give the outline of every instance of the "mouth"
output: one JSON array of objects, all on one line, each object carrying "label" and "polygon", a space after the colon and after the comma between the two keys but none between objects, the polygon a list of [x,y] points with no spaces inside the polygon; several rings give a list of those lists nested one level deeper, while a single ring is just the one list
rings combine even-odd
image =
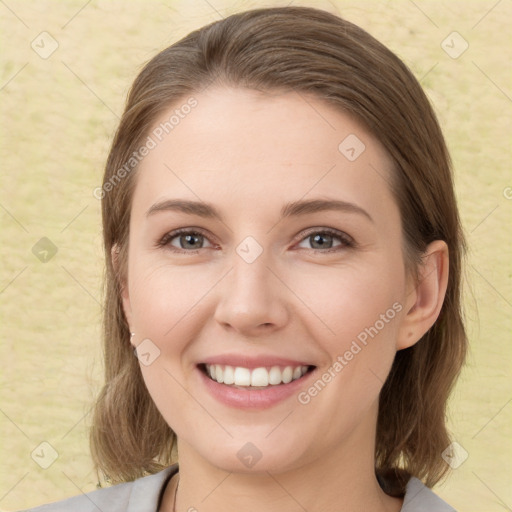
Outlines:
[{"label": "mouth", "polygon": [[199,370],[211,380],[217,383],[237,389],[249,391],[252,390],[263,390],[271,388],[281,387],[295,381],[302,379],[316,368],[314,365],[276,366],[249,368],[241,366],[235,366],[219,364],[209,364],[203,363],[198,365]]}]

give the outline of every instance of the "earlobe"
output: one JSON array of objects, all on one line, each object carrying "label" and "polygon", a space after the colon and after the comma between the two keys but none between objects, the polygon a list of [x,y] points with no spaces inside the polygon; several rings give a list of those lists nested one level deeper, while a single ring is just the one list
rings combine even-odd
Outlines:
[{"label": "earlobe", "polygon": [[120,268],[119,256],[120,250],[118,244],[113,244],[111,251],[112,264],[116,278],[118,281],[119,288],[121,296],[123,309],[126,319],[129,325],[132,325],[131,318],[131,306],[126,278],[121,275]]},{"label": "earlobe", "polygon": [[447,244],[441,240],[437,240],[429,244],[422,259],[423,262],[418,272],[418,279],[412,291],[408,294],[406,302],[405,313],[399,332],[397,342],[397,351],[415,345],[437,320],[443,304],[447,288],[449,271],[449,256]]}]

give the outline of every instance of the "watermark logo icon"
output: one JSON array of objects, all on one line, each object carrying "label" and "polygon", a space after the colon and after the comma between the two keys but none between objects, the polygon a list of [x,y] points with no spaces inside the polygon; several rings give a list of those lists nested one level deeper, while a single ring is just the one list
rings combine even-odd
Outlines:
[{"label": "watermark logo icon", "polygon": [[365,151],[366,147],[362,140],[354,134],[350,134],[339,144],[338,149],[341,154],[350,161],[353,162]]},{"label": "watermark logo icon", "polygon": [[57,247],[51,240],[46,237],[42,237],[32,248],[32,252],[42,263],[46,263],[50,261],[55,255],[58,251]]},{"label": "watermark logo icon", "polygon": [[140,362],[145,366],[151,365],[160,355],[160,350],[156,344],[149,339],[145,339],[135,348],[135,353]]},{"label": "watermark logo icon", "polygon": [[237,453],[238,458],[246,467],[251,468],[262,458],[262,453],[252,442],[247,442]]},{"label": "watermark logo icon", "polygon": [[31,48],[43,59],[47,59],[58,49],[59,45],[56,39],[52,35],[45,31],[42,31],[31,43]]},{"label": "watermark logo icon", "polygon": [[237,246],[236,251],[238,255],[248,263],[252,263],[262,254],[263,250],[262,246],[251,236],[248,236]]},{"label": "watermark logo icon", "polygon": [[443,459],[452,469],[456,469],[462,465],[469,456],[468,452],[458,443],[454,441],[443,451],[441,455]]},{"label": "watermark logo icon", "polygon": [[50,467],[57,459],[59,455],[55,448],[49,443],[43,440],[31,453],[31,457],[42,469],[46,469]]},{"label": "watermark logo icon", "polygon": [[469,47],[469,43],[463,38],[461,34],[456,31],[452,31],[441,43],[441,47],[450,58],[455,59],[460,57]]}]

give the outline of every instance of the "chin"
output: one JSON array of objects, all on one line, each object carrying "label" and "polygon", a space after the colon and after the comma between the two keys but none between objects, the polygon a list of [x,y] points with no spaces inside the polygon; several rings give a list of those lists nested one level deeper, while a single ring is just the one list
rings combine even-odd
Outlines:
[{"label": "chin", "polygon": [[[205,446],[203,450],[199,449],[198,453],[212,465],[226,472],[247,474],[270,473],[281,473],[301,467],[300,460],[302,453],[298,453],[296,444],[285,445],[277,437],[273,440],[267,439],[263,436],[244,436],[231,439],[227,442],[217,444],[216,448],[212,449],[212,445]],[[296,437],[287,435],[286,437],[290,440]],[[268,431],[264,434],[268,436]]]}]

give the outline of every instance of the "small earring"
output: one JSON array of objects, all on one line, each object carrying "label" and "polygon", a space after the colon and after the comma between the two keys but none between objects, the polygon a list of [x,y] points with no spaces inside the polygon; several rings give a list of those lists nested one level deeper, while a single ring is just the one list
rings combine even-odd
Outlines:
[{"label": "small earring", "polygon": [[135,345],[133,343],[133,339],[135,336],[135,332],[131,332],[130,335],[130,344],[132,345],[134,353],[135,356],[138,357],[137,354],[137,349]]}]

